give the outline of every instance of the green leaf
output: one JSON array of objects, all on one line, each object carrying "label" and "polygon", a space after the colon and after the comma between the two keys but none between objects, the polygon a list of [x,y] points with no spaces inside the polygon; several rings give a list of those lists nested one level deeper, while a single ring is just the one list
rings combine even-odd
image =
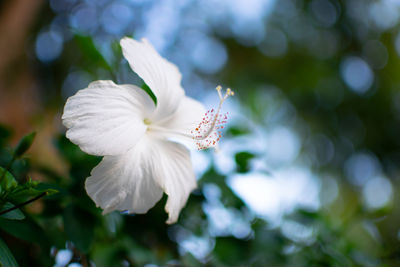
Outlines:
[{"label": "green leaf", "polygon": [[51,189],[44,190],[40,190],[33,188],[25,188],[21,189],[18,187],[17,186],[16,190],[9,194],[7,199],[8,199],[16,203],[20,203],[25,201],[30,198],[36,197],[45,192],[46,192],[46,196],[54,194],[58,192],[57,190]]},{"label": "green leaf", "polygon": [[157,99],[156,97],[150,88],[147,84],[143,84],[143,86],[141,87],[151,98],[155,104],[156,106],[157,104]]},{"label": "green leaf", "polygon": [[87,211],[76,205],[70,205],[65,208],[63,216],[65,232],[67,236],[67,239],[72,241],[75,245],[77,249],[84,253],[87,253],[93,241],[94,237],[95,219],[93,215]]},{"label": "green leaf", "polygon": [[8,140],[11,135],[11,130],[7,127],[3,125],[0,124],[0,146],[4,144]]},{"label": "green leaf", "polygon": [[46,196],[49,196],[54,194],[58,192],[57,190],[50,188],[42,187],[40,182],[36,181],[33,181],[31,180],[23,184],[18,185],[18,186],[8,194],[7,199],[15,203],[21,203],[29,199],[30,198],[36,197],[45,192],[46,192]]},{"label": "green leaf", "polygon": [[95,45],[91,37],[87,36],[79,35],[78,34],[74,36],[74,39],[78,45],[81,50],[82,54],[86,57],[92,62],[98,66],[106,69],[112,71],[111,67],[104,58]]},{"label": "green leaf", "polygon": [[18,265],[10,250],[9,249],[2,239],[0,239],[0,263],[2,266],[9,267],[18,267]]},{"label": "green leaf", "polygon": [[233,126],[229,127],[226,134],[230,136],[236,137],[237,136],[249,134],[251,132],[247,129],[239,126]]},{"label": "green leaf", "polygon": [[249,250],[249,242],[247,241],[236,239],[232,237],[216,237],[216,242],[214,250],[214,255],[220,260],[229,266],[245,266],[245,264],[240,264],[242,260],[247,259]]},{"label": "green leaf", "polygon": [[[25,215],[19,209],[15,209],[1,215],[0,216],[1,218],[13,220],[21,220],[25,218]],[[8,209],[15,207],[15,205],[9,202],[8,202],[0,209],[0,213],[1,212]]]},{"label": "green leaf", "polygon": [[36,132],[33,132],[23,137],[20,141],[16,148],[14,153],[17,158],[21,157],[30,147],[32,144],[36,135]]},{"label": "green leaf", "polygon": [[237,171],[241,173],[243,173],[248,172],[250,168],[249,165],[249,161],[255,157],[255,155],[251,153],[247,152],[238,152],[235,156],[235,160],[237,164]]},{"label": "green leaf", "polygon": [[8,191],[16,187],[18,184],[16,180],[12,174],[5,169],[1,167],[0,168],[0,178],[1,176],[0,185],[0,193],[3,193]]},{"label": "green leaf", "polygon": [[58,193],[59,191],[55,189],[48,189],[41,191],[44,192],[45,191],[47,193],[46,196],[51,196]]},{"label": "green leaf", "polygon": [[0,218],[0,228],[6,232],[18,238],[31,242],[38,243],[45,249],[49,249],[50,247],[47,237],[45,233],[41,227],[34,221],[31,218],[27,217],[23,220],[11,220]]}]

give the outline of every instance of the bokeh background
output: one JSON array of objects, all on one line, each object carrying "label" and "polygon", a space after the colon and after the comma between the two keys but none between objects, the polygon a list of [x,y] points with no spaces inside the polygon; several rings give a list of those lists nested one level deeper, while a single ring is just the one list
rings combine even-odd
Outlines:
[{"label": "bokeh background", "polygon": [[[22,208],[26,219],[13,221],[0,218],[0,235],[20,266],[286,266],[400,266],[400,176],[400,1],[396,0],[60,0],[2,0],[0,6],[0,165],[7,166],[13,148],[21,137],[34,130],[37,134],[31,149],[9,169],[21,183],[30,177],[59,192]],[[224,104],[224,110],[230,113],[228,126],[220,145],[220,151],[191,151],[199,186],[192,194],[176,225],[165,225],[166,215],[163,209],[166,197],[146,215],[128,215],[116,212],[103,216],[84,192],[83,182],[100,159],[85,154],[66,139],[60,117],[66,99],[95,80],[111,79],[118,83],[144,83],[131,70],[122,56],[118,40],[124,36],[149,39],[159,52],[180,68],[186,93],[202,102],[209,109],[219,102],[214,88],[218,85],[233,88],[236,94]]]}]

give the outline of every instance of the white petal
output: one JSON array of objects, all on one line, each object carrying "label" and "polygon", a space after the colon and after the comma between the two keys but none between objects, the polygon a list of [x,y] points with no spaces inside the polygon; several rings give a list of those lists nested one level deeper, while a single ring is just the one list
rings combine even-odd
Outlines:
[{"label": "white petal", "polygon": [[168,134],[167,137],[172,137],[178,139],[183,138],[181,137],[186,136],[192,140],[190,136],[192,130],[194,130],[199,124],[204,116],[206,111],[204,105],[190,97],[185,96],[181,101],[179,106],[177,110],[171,117],[160,122],[155,124],[161,127],[168,129],[172,132],[178,134]]},{"label": "white petal", "polygon": [[97,155],[117,155],[125,152],[135,145],[145,132],[147,128],[143,120],[151,115],[155,108],[154,104],[150,97],[141,89],[132,85],[117,85],[110,81],[97,81],[92,83],[85,89],[79,91],[73,96],[69,98],[65,106],[62,118],[64,124],[68,129],[66,135],[72,142],[80,146],[82,150],[90,154]]},{"label": "white petal", "polygon": [[157,98],[157,110],[152,119],[155,121],[170,115],[175,112],[181,99],[184,95],[184,91],[181,86],[181,74],[176,66],[160,56],[148,41],[144,39],[141,42],[125,37],[120,42],[124,56],[129,63],[133,71],[135,71],[144,81],[150,88]]},{"label": "white petal", "polygon": [[151,150],[147,151],[146,137],[144,137],[137,146],[124,155],[118,156],[106,156],[99,165],[93,169],[90,176],[85,183],[86,190],[88,194],[94,201],[96,205],[104,209],[103,213],[107,213],[114,210],[127,211],[130,213],[145,213],[159,201],[162,196],[162,189],[155,181],[152,176],[153,160]]},{"label": "white petal", "polygon": [[162,140],[157,140],[157,155],[153,172],[154,177],[167,195],[169,196],[166,204],[165,209],[169,214],[169,217],[167,223],[171,224],[177,221],[180,211],[185,205],[191,191],[196,188],[196,181],[190,159],[189,151],[183,146],[173,142]]}]

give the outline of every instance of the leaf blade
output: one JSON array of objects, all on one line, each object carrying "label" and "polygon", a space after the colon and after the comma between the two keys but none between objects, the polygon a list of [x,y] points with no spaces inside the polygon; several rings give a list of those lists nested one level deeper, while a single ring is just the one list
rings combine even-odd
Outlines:
[{"label": "leaf blade", "polygon": [[18,265],[14,257],[8,247],[2,239],[0,239],[0,262],[3,266],[12,267],[18,267]]},{"label": "leaf blade", "polygon": [[[15,209],[1,215],[0,214],[0,218],[2,218],[12,220],[22,220],[26,217],[25,216],[20,209]],[[15,207],[15,205],[9,202],[8,202],[0,209],[0,213],[1,212],[11,208]]]}]

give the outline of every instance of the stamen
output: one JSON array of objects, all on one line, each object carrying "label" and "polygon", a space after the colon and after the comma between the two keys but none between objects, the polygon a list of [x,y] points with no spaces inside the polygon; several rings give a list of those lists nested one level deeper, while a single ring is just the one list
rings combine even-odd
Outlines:
[{"label": "stamen", "polygon": [[217,148],[217,145],[222,136],[222,130],[227,122],[228,117],[228,113],[220,114],[220,111],[223,103],[229,96],[233,96],[234,92],[228,87],[224,96],[221,93],[222,87],[217,85],[216,89],[220,98],[220,102],[216,111],[214,109],[208,110],[202,120],[195,129],[191,131],[193,138],[196,142],[197,148],[200,150],[208,148],[213,147]]},{"label": "stamen", "polygon": [[216,89],[218,93],[220,100],[218,107],[216,110],[213,108],[205,113],[203,118],[194,130],[190,131],[190,134],[187,132],[178,131],[164,127],[159,125],[160,121],[156,121],[158,122],[151,125],[149,120],[145,119],[143,123],[148,124],[148,131],[155,131],[164,133],[169,135],[182,136],[188,137],[194,140],[199,150],[206,149],[213,146],[216,151],[218,148],[218,143],[222,136],[222,130],[227,122],[228,117],[228,113],[220,114],[220,111],[223,103],[229,96],[233,96],[234,92],[228,87],[224,95],[221,94],[222,87],[217,85]]}]

